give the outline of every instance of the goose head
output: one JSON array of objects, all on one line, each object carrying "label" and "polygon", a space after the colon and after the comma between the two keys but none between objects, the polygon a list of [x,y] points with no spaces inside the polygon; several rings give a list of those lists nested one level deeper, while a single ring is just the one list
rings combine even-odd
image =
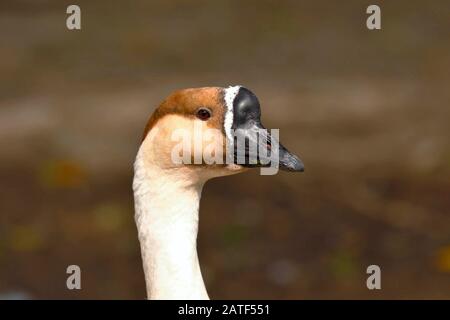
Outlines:
[{"label": "goose head", "polygon": [[257,168],[276,167],[288,171],[304,171],[303,162],[279,143],[277,138],[265,129],[261,122],[261,112],[259,100],[251,91],[241,86],[233,86],[228,88],[214,87],[209,87],[185,89],[174,92],[161,103],[151,116],[146,126],[140,151],[143,159],[148,166],[153,166],[168,172],[181,172],[192,180],[205,181],[211,178],[238,173],[251,168]]}]

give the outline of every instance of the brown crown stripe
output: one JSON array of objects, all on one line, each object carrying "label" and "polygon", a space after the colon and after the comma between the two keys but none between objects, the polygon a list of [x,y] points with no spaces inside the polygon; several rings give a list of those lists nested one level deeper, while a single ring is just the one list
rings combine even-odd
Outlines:
[{"label": "brown crown stripe", "polygon": [[175,114],[194,118],[197,110],[201,107],[208,107],[212,112],[212,116],[208,121],[208,125],[209,127],[218,129],[223,131],[223,123],[226,110],[224,99],[224,89],[219,87],[204,87],[202,88],[194,88],[178,90],[165,99],[153,113],[149,119],[145,128],[142,141],[145,139],[148,133],[160,119],[169,114]]}]

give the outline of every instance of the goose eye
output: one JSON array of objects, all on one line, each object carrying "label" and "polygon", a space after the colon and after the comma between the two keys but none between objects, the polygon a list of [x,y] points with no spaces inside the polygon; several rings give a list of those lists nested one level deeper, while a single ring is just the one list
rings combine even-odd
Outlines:
[{"label": "goose eye", "polygon": [[208,120],[211,116],[211,111],[209,109],[205,108],[200,108],[199,110],[198,108],[196,115],[200,120],[204,121]]}]

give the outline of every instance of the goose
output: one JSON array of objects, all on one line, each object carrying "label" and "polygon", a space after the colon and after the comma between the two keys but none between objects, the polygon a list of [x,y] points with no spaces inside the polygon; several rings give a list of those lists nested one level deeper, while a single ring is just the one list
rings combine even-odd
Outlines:
[{"label": "goose", "polygon": [[[211,129],[215,138],[210,142],[218,153],[224,149],[226,156],[236,155],[236,148],[226,148],[234,145],[235,138],[244,135],[267,151],[278,145],[278,164],[280,169],[294,172],[304,170],[303,162],[266,133],[266,139],[257,139],[256,132],[265,132],[260,120],[261,114],[258,98],[249,90],[242,86],[231,86],[226,88],[218,87],[209,87],[184,89],[174,92],[159,105],[150,117],[145,128],[143,138],[135,159],[133,185],[135,209],[135,218],[140,246],[148,299],[164,299],[203,300],[209,299],[202,276],[197,251],[197,238],[199,219],[199,205],[203,186],[208,179],[240,173],[255,167],[268,167],[261,161],[250,161],[251,150],[244,148],[245,158],[240,162],[232,157],[232,161],[211,163],[180,163],[173,160],[173,151],[178,142],[174,138],[174,133],[182,130],[189,137],[188,144],[199,144],[206,148],[207,143],[196,136],[194,130],[199,129],[201,134]],[[264,158],[258,148],[257,159]],[[189,160],[198,155],[192,153]]]}]

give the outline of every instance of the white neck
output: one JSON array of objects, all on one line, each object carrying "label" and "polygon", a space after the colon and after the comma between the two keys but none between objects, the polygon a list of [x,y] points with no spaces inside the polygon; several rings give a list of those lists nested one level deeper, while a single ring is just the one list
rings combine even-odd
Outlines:
[{"label": "white neck", "polygon": [[147,290],[148,299],[209,299],[205,287],[202,277],[199,264],[196,245],[198,226],[199,204],[203,183],[192,183],[186,176],[182,169],[164,169],[144,163],[141,150],[136,159],[133,185],[135,204],[135,218],[138,230]]}]

